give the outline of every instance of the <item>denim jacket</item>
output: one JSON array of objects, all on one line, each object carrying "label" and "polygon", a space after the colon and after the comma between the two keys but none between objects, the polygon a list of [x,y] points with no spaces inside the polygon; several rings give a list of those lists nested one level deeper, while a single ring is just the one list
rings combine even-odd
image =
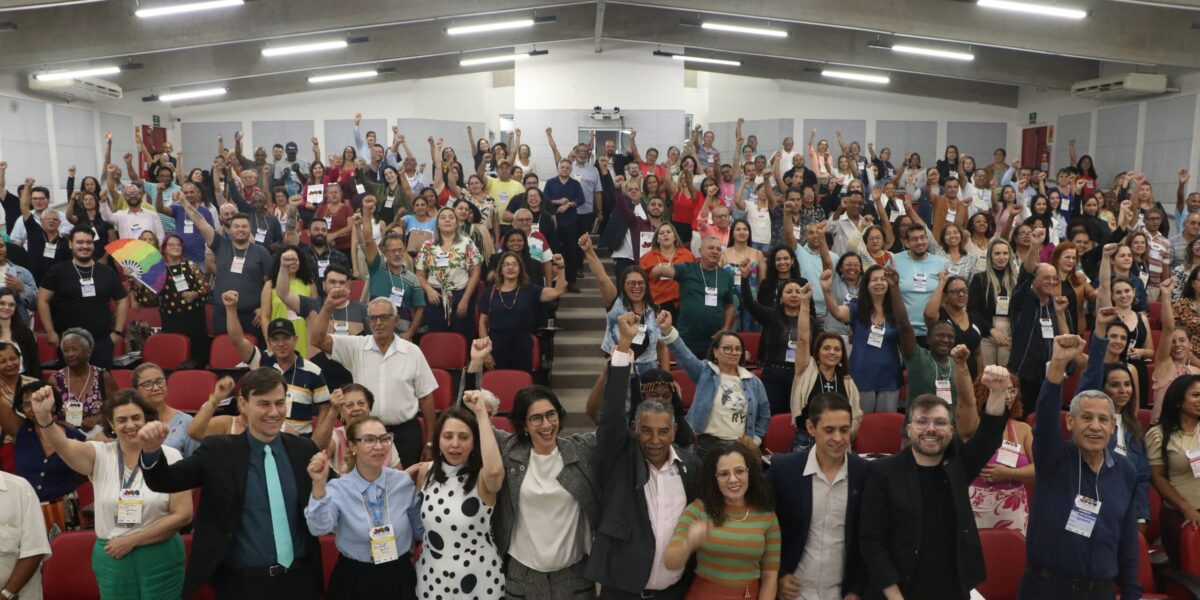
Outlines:
[{"label": "denim jacket", "polygon": [[[650,311],[644,315],[643,321],[646,326],[646,347],[635,359],[636,373],[641,374],[648,370],[659,368],[658,353],[658,343],[661,339],[661,332],[656,321],[654,311]],[[601,350],[607,354],[611,354],[619,339],[618,317],[630,311],[625,306],[619,295],[606,315],[606,333],[601,345]]]},{"label": "denim jacket", "polygon": [[[672,329],[669,335],[664,336],[663,341],[667,343],[671,352],[696,386],[693,402],[687,414],[687,421],[698,435],[705,433],[707,424],[720,383],[720,371],[716,365],[706,360],[697,359],[687,347],[676,330]],[[765,389],[760,379],[744,368],[739,367],[739,376],[742,382],[743,393],[747,401],[746,436],[753,438],[756,443],[761,443],[765,435],[770,419],[770,408]]]}]

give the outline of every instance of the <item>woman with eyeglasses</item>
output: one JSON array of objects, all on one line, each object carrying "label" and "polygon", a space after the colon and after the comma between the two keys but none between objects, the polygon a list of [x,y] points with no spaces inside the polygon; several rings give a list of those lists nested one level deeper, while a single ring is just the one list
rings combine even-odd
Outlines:
[{"label": "woman with eyeglasses", "polygon": [[443,412],[433,429],[432,437],[437,443],[432,462],[420,464],[416,484],[423,497],[421,517],[425,532],[422,552],[416,567],[418,577],[417,594],[420,598],[444,598],[489,600],[503,597],[505,585],[500,556],[491,535],[492,516],[505,478],[505,469],[484,397],[487,392],[465,391],[462,403]]},{"label": "woman with eyeglasses", "polygon": [[968,309],[969,299],[969,287],[966,279],[957,275],[950,275],[945,270],[939,277],[938,285],[922,313],[928,328],[932,328],[933,323],[940,321],[948,321],[954,328],[954,346],[964,345],[969,351],[970,356],[967,362],[972,379],[977,378],[981,370],[980,348],[983,336],[981,330],[971,321]]},{"label": "woman with eyeglasses", "polygon": [[[670,369],[670,358],[665,344],[661,344],[661,335],[656,322],[657,307],[651,298],[649,276],[641,267],[626,268],[619,276],[619,287],[614,284],[593,248],[590,234],[584,234],[577,240],[590,270],[597,280],[602,301],[607,308],[605,335],[600,348],[608,356],[619,342],[618,317],[630,311],[639,317],[639,333],[634,338],[631,348],[635,356],[634,369],[639,374],[660,367]],[[602,393],[603,384],[598,382],[592,393]]]},{"label": "woman with eyeglasses", "polygon": [[697,457],[703,457],[709,449],[721,441],[739,441],[757,447],[765,436],[772,411],[762,380],[743,367],[746,355],[742,338],[733,331],[721,331],[714,335],[706,357],[702,359],[696,357],[673,327],[671,314],[664,312],[658,314],[658,323],[669,349],[688,376],[696,385],[693,403],[688,412],[688,421],[697,435]]},{"label": "woman with eyeglasses", "polygon": [[[663,223],[656,230],[651,250],[640,257],[639,266],[649,274],[659,264],[666,265],[695,262],[696,258],[682,242],[673,223]],[[657,306],[668,311],[674,316],[678,316],[680,299],[679,284],[673,278],[659,277],[650,280],[650,290],[652,299]]]},{"label": "woman with eyeglasses", "polygon": [[314,453],[306,469],[312,481],[312,492],[304,511],[309,532],[315,536],[333,533],[339,554],[329,580],[327,595],[329,599],[348,600],[376,597],[416,600],[416,573],[409,553],[424,533],[420,517],[421,504],[412,478],[402,471],[387,467],[393,437],[377,417],[365,416],[354,420],[347,427],[352,471],[329,482],[330,458],[323,452]]},{"label": "woman with eyeglasses", "polygon": [[[601,483],[595,470],[596,437],[594,432],[559,437],[567,416],[557,396],[547,387],[535,385],[519,391],[514,399],[510,418],[516,430],[515,435],[499,434],[499,448],[507,473],[497,497],[493,520],[494,539],[500,556],[507,556],[505,591],[508,598],[526,598],[530,600],[589,600],[595,597],[595,584],[584,576],[591,537],[599,523]],[[483,350],[491,351],[485,340],[480,345]]]},{"label": "woman with eyeglasses", "polygon": [[696,499],[689,504],[680,518],[662,560],[667,569],[682,569],[692,556],[696,554],[696,575],[684,600],[774,599],[777,592],[781,547],[781,534],[778,520],[774,512],[774,499],[757,458],[751,450],[737,442],[724,441],[714,447],[703,460]]},{"label": "woman with eyeglasses", "polygon": [[[131,390],[123,390],[106,401],[103,410],[105,434],[114,440],[85,442],[71,439],[53,419],[56,401],[53,390],[43,387],[30,395],[31,415],[39,429],[45,429],[45,439],[74,471],[89,478],[96,492],[94,501],[96,540],[90,561],[102,599],[164,599],[180,597],[184,581],[185,546],[178,531],[191,522],[193,514],[192,494],[186,491],[167,494],[149,490],[141,474],[140,460],[142,444],[138,434],[142,427],[158,418],[154,409]],[[173,448],[163,447],[163,456],[168,463],[178,462],[182,456]]]},{"label": "woman with eyeglasses", "polygon": [[[340,476],[349,472],[354,468],[346,426],[357,419],[369,415],[374,405],[374,394],[361,384],[351,383],[334,390],[330,397],[331,410],[314,426],[312,437],[314,443],[328,455],[330,460],[329,466]],[[393,443],[386,466],[393,468],[401,468],[401,462]]]},{"label": "woman with eyeglasses", "polygon": [[100,435],[103,422],[101,411],[104,401],[116,394],[118,387],[108,371],[90,364],[94,341],[90,332],[80,328],[71,328],[62,334],[60,348],[66,366],[54,372],[48,380],[62,397],[63,418],[69,424],[80,429],[90,437]]},{"label": "woman with eyeglasses", "polygon": [[169,446],[180,452],[183,457],[190,456],[200,444],[188,435],[188,430],[193,417],[168,405],[166,401],[168,393],[166,374],[158,365],[146,362],[134,369],[132,376],[133,389],[141,399],[154,409],[160,421],[166,424],[170,432],[163,445]]},{"label": "woman with eyeglasses", "polygon": [[885,220],[883,226],[871,225],[866,228],[863,233],[864,246],[860,253],[865,268],[876,264],[890,268],[892,264],[893,254],[887,249],[892,247],[895,242],[893,234],[893,228],[890,223]]},{"label": "woman with eyeglasses", "polygon": [[[48,441],[44,430],[35,426],[30,398],[36,390],[51,385],[19,373],[20,356],[14,345],[0,342],[0,406],[0,427],[7,442],[12,444],[11,465],[6,469],[29,481],[34,488],[40,502],[48,531],[52,526],[64,531],[67,527],[65,502],[68,495],[74,492],[79,482],[78,477],[63,461]],[[75,440],[86,440],[86,436],[75,427],[64,426],[65,435]],[[56,419],[61,422],[61,397],[56,394]]]},{"label": "woman with eyeglasses", "polygon": [[207,365],[211,341],[206,325],[205,307],[211,292],[211,283],[199,265],[187,259],[184,254],[184,243],[181,237],[173,233],[165,236],[161,248],[161,254],[168,271],[163,287],[158,290],[150,290],[147,286],[135,283],[129,286],[136,304],[145,307],[158,307],[164,332],[182,334],[189,338],[192,361],[199,365]]}]

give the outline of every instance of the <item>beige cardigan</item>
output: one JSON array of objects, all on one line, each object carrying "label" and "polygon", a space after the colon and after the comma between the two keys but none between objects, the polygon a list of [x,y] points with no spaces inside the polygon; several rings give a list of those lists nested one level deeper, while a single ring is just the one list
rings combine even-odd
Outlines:
[{"label": "beige cardigan", "polygon": [[[807,367],[802,373],[795,375],[793,382],[790,402],[792,418],[799,416],[803,411],[807,404],[809,396],[814,386],[817,385],[819,369],[817,365],[817,358],[811,357]],[[852,434],[856,435],[863,418],[863,413],[860,407],[860,397],[856,385],[850,377],[846,376],[843,381],[848,399],[852,409]]]}]

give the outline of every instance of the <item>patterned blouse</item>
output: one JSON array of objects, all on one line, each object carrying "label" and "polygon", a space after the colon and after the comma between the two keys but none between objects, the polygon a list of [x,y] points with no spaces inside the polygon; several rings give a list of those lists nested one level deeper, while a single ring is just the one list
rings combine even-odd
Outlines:
[{"label": "patterned blouse", "polygon": [[89,365],[90,375],[80,395],[76,395],[70,390],[68,375],[69,366],[53,372],[50,383],[58,391],[62,398],[64,407],[69,400],[77,400],[83,403],[83,418],[95,416],[100,414],[102,405],[106,398],[104,382],[104,376],[105,370],[95,366]]},{"label": "patterned blouse", "polygon": [[464,289],[469,282],[471,269],[482,264],[482,256],[473,242],[469,238],[461,237],[448,252],[443,251],[440,245],[435,246],[433,241],[426,241],[417,255],[415,267],[417,271],[423,271],[430,285],[440,290],[447,291],[451,290],[455,291]]},{"label": "patterned blouse", "polygon": [[[132,280],[130,286],[136,300],[141,306],[158,306],[162,315],[175,315],[203,309],[212,289],[209,281],[194,262],[186,260],[174,265],[168,265],[168,275],[162,289],[157,293],[152,292],[144,285]],[[196,298],[189,302],[182,298],[182,291],[192,291],[197,293]],[[178,283],[181,275],[186,285]]]}]

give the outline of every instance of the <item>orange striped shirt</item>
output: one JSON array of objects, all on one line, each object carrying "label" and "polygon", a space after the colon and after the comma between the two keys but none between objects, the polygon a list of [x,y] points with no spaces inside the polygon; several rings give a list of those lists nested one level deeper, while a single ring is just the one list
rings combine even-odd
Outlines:
[{"label": "orange striped shirt", "polygon": [[[697,499],[690,503],[681,516],[671,541],[685,543],[690,526],[697,522],[706,521],[710,523],[709,535],[697,550],[697,575],[714,583],[725,585],[741,585],[760,579],[762,571],[779,571],[781,536],[777,517],[773,512],[752,510],[743,521],[731,520],[728,509],[725,523],[718,527],[713,525],[701,500]],[[741,509],[733,509],[733,515],[737,516]]]}]

